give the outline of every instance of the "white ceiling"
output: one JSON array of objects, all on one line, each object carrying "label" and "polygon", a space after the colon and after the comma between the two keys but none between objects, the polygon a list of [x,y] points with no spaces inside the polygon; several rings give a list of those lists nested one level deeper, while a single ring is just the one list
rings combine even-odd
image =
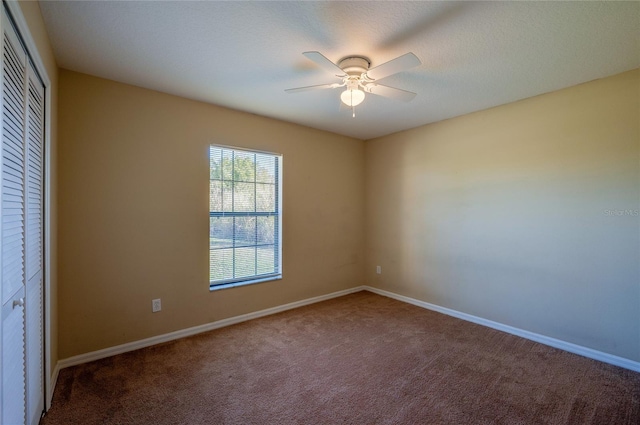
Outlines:
[{"label": "white ceiling", "polygon": [[[640,2],[315,2],[301,1],[273,2],[107,1],[41,1],[42,12],[59,67],[354,137],[368,139],[530,97],[640,67]],[[419,94],[410,104],[369,94],[353,118],[348,110],[339,110],[339,89],[286,94],[286,88],[336,82],[334,77],[303,56],[302,52],[318,50],[336,63],[345,56],[360,55],[370,58],[373,67],[408,52],[414,52],[424,64],[380,82]]]}]

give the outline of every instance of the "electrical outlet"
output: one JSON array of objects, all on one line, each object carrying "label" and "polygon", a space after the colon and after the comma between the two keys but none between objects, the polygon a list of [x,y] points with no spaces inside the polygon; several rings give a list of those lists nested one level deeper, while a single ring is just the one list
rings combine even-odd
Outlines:
[{"label": "electrical outlet", "polygon": [[379,266],[376,266],[376,272],[377,274],[381,274],[381,266],[377,265]]},{"label": "electrical outlet", "polygon": [[161,311],[161,299],[156,299],[152,300],[152,312],[157,312]]}]

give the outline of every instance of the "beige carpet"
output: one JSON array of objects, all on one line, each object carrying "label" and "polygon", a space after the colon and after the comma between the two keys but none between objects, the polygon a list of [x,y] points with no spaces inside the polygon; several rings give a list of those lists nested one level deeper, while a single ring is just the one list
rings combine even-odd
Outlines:
[{"label": "beige carpet", "polygon": [[640,374],[582,357],[367,292],[362,292],[157,346],[62,370],[59,376],[52,407],[41,424],[489,424],[640,424]]}]

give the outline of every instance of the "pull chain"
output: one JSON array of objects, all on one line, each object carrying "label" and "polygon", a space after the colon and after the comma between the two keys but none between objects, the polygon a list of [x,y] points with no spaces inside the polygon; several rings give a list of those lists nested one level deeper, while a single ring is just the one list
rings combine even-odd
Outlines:
[{"label": "pull chain", "polygon": [[353,101],[353,91],[352,89],[350,93],[351,97],[351,101],[352,113],[352,118],[355,118],[355,107]]}]

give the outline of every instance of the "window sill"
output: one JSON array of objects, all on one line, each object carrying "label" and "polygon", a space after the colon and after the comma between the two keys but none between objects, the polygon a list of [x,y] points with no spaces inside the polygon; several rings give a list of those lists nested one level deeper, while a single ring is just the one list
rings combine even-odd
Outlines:
[{"label": "window sill", "polygon": [[271,281],[279,280],[283,279],[281,275],[272,276],[256,279],[244,281],[213,285],[210,284],[210,292],[242,286],[254,284]]}]

